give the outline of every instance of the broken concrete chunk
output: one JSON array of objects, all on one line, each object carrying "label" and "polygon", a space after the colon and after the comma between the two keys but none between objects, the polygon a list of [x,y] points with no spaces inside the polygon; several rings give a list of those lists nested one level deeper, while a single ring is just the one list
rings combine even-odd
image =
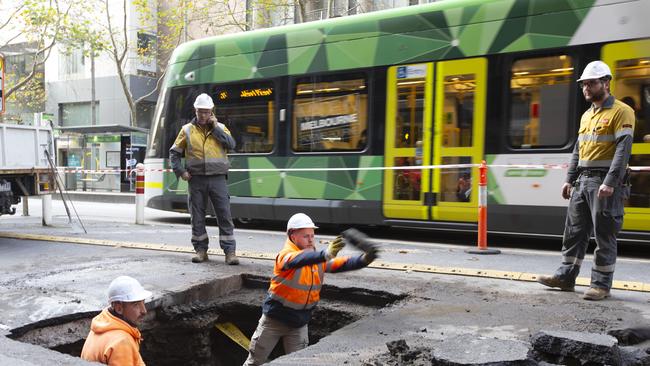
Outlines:
[{"label": "broken concrete chunk", "polygon": [[548,331],[544,330],[532,335],[531,342],[535,351],[546,359],[572,359],[579,360],[581,364],[590,363],[613,365],[621,365],[621,357],[618,342],[615,338],[604,334],[564,331]]},{"label": "broken concrete chunk", "polygon": [[525,343],[517,341],[492,338],[478,337],[471,335],[462,335],[446,339],[439,343],[433,350],[433,365],[445,365],[454,366],[458,365],[489,366],[520,366],[537,365],[535,361],[528,359],[529,346]]}]

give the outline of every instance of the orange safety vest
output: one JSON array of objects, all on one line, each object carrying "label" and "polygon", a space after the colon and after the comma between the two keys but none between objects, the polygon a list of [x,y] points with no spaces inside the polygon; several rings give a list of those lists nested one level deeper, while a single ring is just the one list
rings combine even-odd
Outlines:
[{"label": "orange safety vest", "polygon": [[314,308],[320,300],[320,294],[325,272],[330,272],[335,271],[346,263],[347,257],[340,257],[319,263],[296,268],[285,269],[285,265],[288,263],[303,251],[290,240],[288,238],[284,247],[276,257],[274,268],[274,275],[270,280],[269,294],[272,299],[277,301],[286,307],[297,310],[308,310]]}]

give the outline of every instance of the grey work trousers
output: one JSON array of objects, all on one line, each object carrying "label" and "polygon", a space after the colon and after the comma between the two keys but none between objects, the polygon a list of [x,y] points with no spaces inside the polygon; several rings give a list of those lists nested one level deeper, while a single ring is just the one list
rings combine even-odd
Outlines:
[{"label": "grey work trousers", "polygon": [[285,353],[288,354],[308,347],[308,325],[298,328],[292,328],[281,322],[263,314],[258,323],[258,325],[251,339],[248,357],[243,366],[252,366],[260,365],[266,362],[270,354],[280,339],[282,337]]},{"label": "grey work trousers", "polygon": [[591,287],[607,289],[611,289],[617,254],[617,242],[616,237],[622,226],[624,211],[624,191],[627,187],[620,186],[614,188],[613,196],[598,198],[597,194],[603,177],[580,175],[571,194],[567,214],[562,250],[563,260],[555,275],[568,284],[574,284],[579,273],[592,233],[595,237],[597,247],[594,253],[594,260],[591,276]]},{"label": "grey work trousers", "polygon": [[209,239],[206,229],[206,209],[208,204],[208,200],[212,203],[218,223],[219,231],[219,240],[220,246],[226,253],[235,252],[236,247],[236,243],[233,231],[234,227],[231,216],[228,189],[225,175],[213,175],[209,176],[193,175],[188,183],[189,189],[188,202],[188,206],[190,210],[192,229],[192,234],[191,241],[195,251],[208,249]]}]

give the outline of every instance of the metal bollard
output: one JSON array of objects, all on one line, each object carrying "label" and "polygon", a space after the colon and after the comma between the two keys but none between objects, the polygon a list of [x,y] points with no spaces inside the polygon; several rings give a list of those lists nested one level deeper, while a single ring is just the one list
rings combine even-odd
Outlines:
[{"label": "metal bollard", "polygon": [[135,223],[140,225],[144,224],[144,209],[145,199],[144,195],[145,177],[144,165],[141,163],[136,164],[136,194],[135,198],[136,206],[136,218]]},{"label": "metal bollard", "polygon": [[41,195],[42,209],[42,225],[45,226],[51,226],[52,222],[52,195],[50,194],[44,194],[46,195]]},{"label": "metal bollard", "polygon": [[472,254],[499,254],[501,250],[493,249],[488,249],[487,244],[487,165],[485,160],[482,160],[479,170],[478,215],[478,248],[474,250],[466,250],[465,252]]}]

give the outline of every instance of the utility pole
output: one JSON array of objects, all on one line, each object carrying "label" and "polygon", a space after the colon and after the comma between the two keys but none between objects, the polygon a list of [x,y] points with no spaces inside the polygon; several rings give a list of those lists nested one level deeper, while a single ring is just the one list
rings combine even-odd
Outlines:
[{"label": "utility pole", "polygon": [[95,67],[94,50],[91,46],[90,58],[91,62],[91,126],[95,126],[97,124],[96,117],[96,98],[95,91],[96,93],[95,80]]}]

